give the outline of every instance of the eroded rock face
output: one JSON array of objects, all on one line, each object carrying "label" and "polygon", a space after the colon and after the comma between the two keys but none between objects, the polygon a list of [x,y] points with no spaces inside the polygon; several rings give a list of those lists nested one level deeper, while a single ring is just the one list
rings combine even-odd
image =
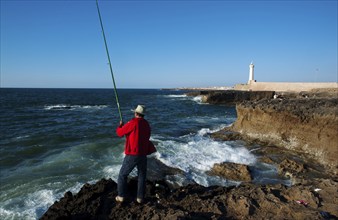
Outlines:
[{"label": "eroded rock face", "polygon": [[216,175],[222,177],[226,179],[237,181],[242,181],[247,182],[252,181],[252,179],[249,168],[247,165],[241,164],[231,163],[223,162],[225,163],[215,164],[213,167],[210,171],[209,174]]},{"label": "eroded rock face", "polygon": [[203,101],[214,104],[237,104],[236,107],[238,118],[230,130],[226,130],[222,133],[213,134],[214,138],[226,141],[226,140],[243,139],[248,142],[255,142],[262,143],[266,145],[274,145],[291,150],[309,154],[320,163],[328,167],[334,174],[338,174],[338,133],[338,90],[334,88],[332,89],[323,89],[297,93],[265,91],[238,91],[234,90],[220,91],[200,91],[191,93],[192,96],[201,95]]},{"label": "eroded rock face", "polygon": [[255,139],[266,143],[272,145],[283,147],[291,150],[308,153],[320,163],[328,166],[334,173],[338,173],[338,99],[287,99],[285,100],[263,100],[256,102],[245,102],[236,106],[238,118],[232,127],[233,130],[240,133],[245,139]]}]

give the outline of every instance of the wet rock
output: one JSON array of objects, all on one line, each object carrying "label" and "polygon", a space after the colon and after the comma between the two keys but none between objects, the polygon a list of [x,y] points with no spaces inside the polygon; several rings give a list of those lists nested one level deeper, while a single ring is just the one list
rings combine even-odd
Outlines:
[{"label": "wet rock", "polygon": [[166,176],[171,175],[182,174],[183,172],[183,171],[177,168],[170,167],[166,165],[154,157],[148,157],[147,164],[147,179],[153,181],[161,180],[165,178]]},{"label": "wet rock", "polygon": [[61,198],[59,202],[55,202],[49,209],[40,219],[90,219],[94,216],[98,216],[101,214],[102,210],[106,209],[111,201],[108,196],[109,192],[113,191],[117,189],[117,184],[110,179],[108,180],[103,179],[93,185],[85,184],[77,194],[73,196],[71,192],[67,192],[63,198]]},{"label": "wet rock", "polygon": [[229,128],[225,128],[221,130],[210,134],[210,137],[216,140],[221,141],[229,141],[240,140],[241,138],[241,134],[238,132],[234,132],[229,129]]},{"label": "wet rock", "polygon": [[271,158],[271,157],[265,155],[260,157],[259,156],[259,161],[267,164],[274,164],[274,162]]},{"label": "wet rock", "polygon": [[229,163],[222,163],[218,164],[215,164],[211,170],[210,170],[209,174],[220,176],[226,179],[237,181],[243,181],[247,182],[252,181],[252,179],[249,168],[248,166],[243,164]]}]

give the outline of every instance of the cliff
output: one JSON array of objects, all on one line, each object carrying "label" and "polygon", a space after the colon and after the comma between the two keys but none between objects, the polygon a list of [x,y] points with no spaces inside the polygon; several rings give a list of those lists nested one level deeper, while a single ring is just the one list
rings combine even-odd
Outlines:
[{"label": "cliff", "polygon": [[334,174],[338,174],[338,132],[338,89],[313,89],[309,91],[296,93],[292,92],[256,91],[238,91],[234,90],[220,91],[203,91],[188,93],[188,95],[197,95],[202,96],[202,101],[212,104],[225,104],[232,105],[236,104],[237,118],[236,122],[230,128],[226,128],[227,135],[229,139],[242,139],[252,142],[258,142],[264,145],[273,145],[298,152],[305,153],[331,170]]},{"label": "cliff", "polygon": [[296,151],[306,153],[314,158],[320,163],[329,167],[335,173],[337,173],[338,167],[338,99],[334,98],[324,99],[313,99],[306,98],[302,99],[279,99],[261,100],[257,102],[245,102],[236,106],[238,120],[232,125],[232,130],[241,134],[244,139],[255,140],[271,145],[274,145]]}]

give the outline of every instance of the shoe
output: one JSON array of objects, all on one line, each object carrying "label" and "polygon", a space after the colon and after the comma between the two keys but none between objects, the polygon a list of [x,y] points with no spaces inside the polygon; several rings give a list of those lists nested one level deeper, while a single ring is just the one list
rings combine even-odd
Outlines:
[{"label": "shoe", "polygon": [[143,199],[139,198],[137,198],[137,203],[141,204],[142,202],[143,204]]},{"label": "shoe", "polygon": [[115,200],[117,201],[115,202],[120,202],[121,204],[124,200],[124,197],[118,196],[116,196]]}]

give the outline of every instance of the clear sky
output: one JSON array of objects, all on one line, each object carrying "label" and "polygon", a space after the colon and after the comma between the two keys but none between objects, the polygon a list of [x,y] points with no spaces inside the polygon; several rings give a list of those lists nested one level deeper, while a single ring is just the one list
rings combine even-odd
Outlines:
[{"label": "clear sky", "polygon": [[[255,80],[263,82],[273,81],[280,82],[337,82],[337,0],[265,1],[173,1],[125,1],[99,0],[100,8],[116,82],[118,88],[162,88],[185,87],[229,86],[239,83],[247,83],[249,74],[249,64],[253,61],[255,65]],[[1,0],[1,87],[76,88],[112,88],[112,82],[97,12],[95,0],[38,0],[34,1],[24,0]]]}]

